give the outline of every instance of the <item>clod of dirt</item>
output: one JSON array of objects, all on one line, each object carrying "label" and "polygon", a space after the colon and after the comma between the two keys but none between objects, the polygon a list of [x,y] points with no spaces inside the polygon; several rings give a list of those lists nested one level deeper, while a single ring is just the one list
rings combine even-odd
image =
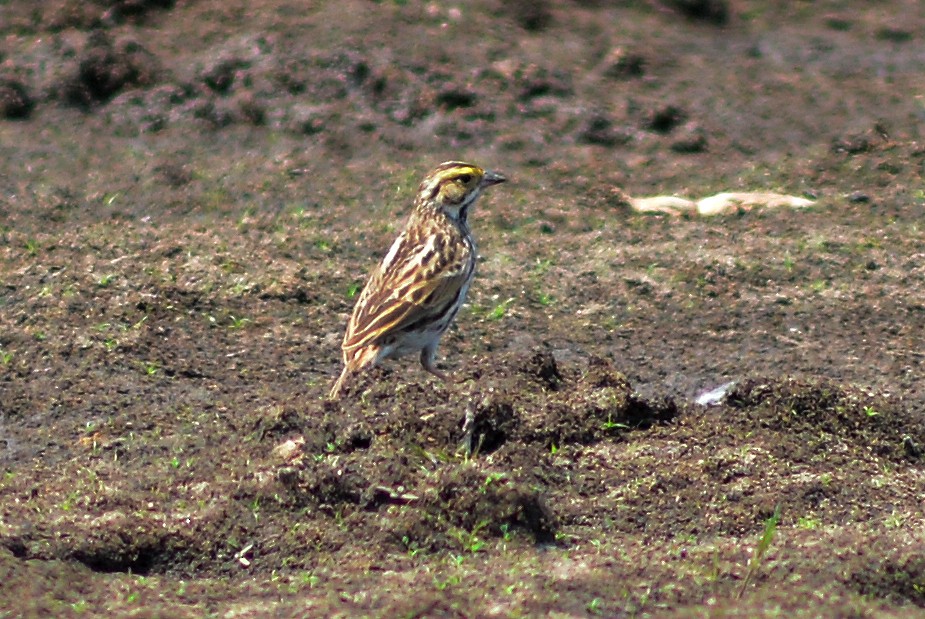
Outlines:
[{"label": "clod of dirt", "polygon": [[187,166],[177,161],[165,161],[154,168],[154,172],[157,178],[165,184],[173,188],[178,188],[187,184],[193,180],[193,174]]},{"label": "clod of dirt", "polygon": [[[274,407],[259,417],[252,432],[260,439],[269,439],[284,438],[294,434],[300,434],[305,432],[307,424],[305,419],[296,411],[289,407]],[[312,437],[323,433],[317,429],[312,428]]]},{"label": "clod of dirt", "polygon": [[397,520],[393,529],[398,538],[418,547],[433,550],[472,550],[468,546],[480,536],[500,537],[514,527],[530,534],[536,542],[545,543],[553,541],[558,527],[557,519],[542,494],[508,473],[493,471],[474,464],[444,467],[422,494],[418,510],[404,512]]},{"label": "clod of dirt", "polygon": [[922,458],[924,452],[923,451],[922,445],[910,436],[905,436],[903,439],[903,447],[907,456],[912,460],[918,460]]},{"label": "clod of dirt", "polygon": [[729,21],[730,13],[728,0],[668,0],[667,4],[674,7],[686,16],[692,19],[708,22],[717,25],[724,25]]},{"label": "clod of dirt", "polygon": [[26,87],[22,82],[14,79],[0,79],[0,118],[13,119],[26,119],[31,113],[35,104]]},{"label": "clod of dirt", "polygon": [[61,2],[47,2],[43,12],[42,22],[50,31],[55,32],[71,28],[78,29],[85,29],[93,27],[99,27],[102,23],[105,9],[93,3],[79,0],[65,0]]},{"label": "clod of dirt", "polygon": [[235,99],[239,114],[246,121],[253,125],[262,125],[266,122],[267,114],[267,109],[263,102],[257,97],[251,93],[244,93]]},{"label": "clod of dirt", "polygon": [[476,406],[473,424],[472,442],[475,452],[481,454],[487,454],[496,450],[510,438],[518,428],[520,420],[510,402],[498,396],[488,396]]},{"label": "clod of dirt", "polygon": [[577,137],[579,142],[610,147],[627,143],[630,138],[625,132],[621,131],[615,127],[613,121],[607,116],[603,114],[595,114],[587,118],[578,131]]},{"label": "clod of dirt", "polygon": [[536,352],[525,365],[524,370],[527,375],[536,379],[547,389],[553,391],[557,391],[561,386],[563,379],[553,355],[549,350],[542,350]]},{"label": "clod of dirt", "polygon": [[685,124],[680,131],[678,136],[671,144],[671,149],[675,152],[681,154],[691,154],[703,152],[707,149],[708,141],[706,130],[697,123],[692,121]]},{"label": "clod of dirt", "polygon": [[553,18],[549,6],[548,0],[514,0],[516,1],[503,3],[504,8],[512,12],[517,23],[523,28],[528,31],[535,32],[543,30],[551,24]]},{"label": "clod of dirt", "polygon": [[876,36],[878,40],[891,42],[892,43],[906,43],[914,38],[914,31],[909,29],[896,27],[883,27],[877,31]]},{"label": "clod of dirt", "polygon": [[272,458],[278,462],[285,464],[298,464],[302,459],[304,455],[304,447],[305,441],[303,437],[299,436],[297,437],[288,439],[275,447],[272,451]]},{"label": "clod of dirt", "polygon": [[662,134],[667,134],[686,121],[688,115],[685,110],[675,105],[669,104],[656,108],[650,112],[645,122],[645,127],[649,130]]},{"label": "clod of dirt", "polygon": [[327,106],[296,104],[291,109],[288,114],[288,118],[286,124],[287,129],[294,133],[308,136],[320,133],[330,121],[332,113]]},{"label": "clod of dirt", "polygon": [[237,110],[234,107],[233,103],[223,99],[212,98],[197,101],[192,107],[193,113],[193,117],[204,121],[209,124],[212,128],[221,128],[233,125],[238,118]]},{"label": "clod of dirt", "polygon": [[677,418],[680,413],[677,403],[669,397],[663,397],[655,399],[645,399],[634,393],[630,397],[625,415],[628,425],[635,429],[647,429],[656,424],[668,423]]},{"label": "clod of dirt", "polygon": [[139,21],[152,10],[170,10],[175,4],[175,0],[97,0],[89,2],[81,0],[65,0],[61,2],[47,2],[44,12],[43,23],[52,31],[58,31],[70,28],[83,29],[101,27],[107,27],[127,21]]},{"label": "clod of dirt", "polygon": [[303,496],[309,502],[324,506],[336,506],[343,503],[358,505],[362,502],[365,495],[372,487],[370,482],[360,470],[361,466],[353,462],[341,464],[325,460],[318,462],[313,462],[303,471],[300,479]]},{"label": "clod of dirt", "polygon": [[138,18],[153,10],[167,10],[173,8],[175,4],[175,0],[109,0],[103,4],[110,6],[104,15],[113,21],[118,22],[128,18]]},{"label": "clod of dirt", "polygon": [[565,97],[574,94],[570,76],[565,72],[558,70],[551,70],[544,66],[528,65],[520,70],[514,70],[514,77],[517,81],[519,93],[518,98],[524,102],[534,98],[545,96]]},{"label": "clod of dirt", "polygon": [[603,62],[603,75],[611,79],[622,80],[641,77],[644,73],[645,65],[645,59],[642,55],[630,52],[622,47],[616,47],[606,57]]},{"label": "clod of dirt", "polygon": [[449,87],[436,94],[436,103],[447,110],[470,107],[474,105],[477,99],[476,94],[463,87]]},{"label": "clod of dirt", "polygon": [[606,359],[599,357],[592,357],[589,362],[588,368],[582,377],[582,382],[594,388],[614,388],[629,393],[629,384],[625,376],[621,373]]},{"label": "clod of dirt", "polygon": [[205,69],[201,75],[201,79],[204,84],[213,91],[219,94],[224,94],[228,93],[234,83],[236,74],[239,69],[247,66],[247,63],[240,59],[236,58],[226,58],[218,61],[213,65]]},{"label": "clod of dirt", "polygon": [[346,453],[358,450],[364,450],[369,448],[373,442],[374,432],[365,420],[354,423],[351,423],[342,428],[337,432],[335,440],[336,444],[340,446],[340,451]]},{"label": "clod of dirt", "polygon": [[836,137],[833,141],[832,146],[832,152],[837,153],[842,153],[850,155],[855,155],[874,151],[886,145],[889,141],[889,136],[886,130],[881,125],[877,124],[871,129],[861,132],[851,133]]},{"label": "clod of dirt", "polygon": [[925,439],[925,419],[906,408],[901,399],[823,380],[784,379],[747,379],[736,385],[726,398],[729,406],[747,413],[747,420],[729,415],[729,423],[740,423],[805,437],[800,453],[787,455],[791,458],[807,459],[818,453],[831,452],[833,445],[843,445],[854,453],[868,451],[897,462],[918,461],[921,457],[921,450],[917,448]]},{"label": "clod of dirt", "polygon": [[678,415],[677,405],[668,398],[654,402],[648,401],[633,393],[629,383],[624,375],[615,369],[609,361],[596,357],[591,359],[588,367],[578,382],[564,385],[558,393],[552,394],[544,404],[545,414],[535,425],[524,431],[531,439],[555,445],[566,443],[590,444],[608,438],[617,438],[627,431],[648,428],[657,423],[668,423]]},{"label": "clod of dirt", "polygon": [[128,86],[150,85],[154,82],[157,70],[154,56],[136,42],[129,41],[116,46],[108,35],[102,32],[95,32],[90,38],[79,59],[76,71],[68,78],[63,87],[63,96],[66,102],[79,107],[87,108],[94,104],[107,101],[124,88]]},{"label": "clod of dirt", "polygon": [[841,154],[854,155],[877,151],[891,144],[890,131],[888,124],[882,121],[877,121],[867,130],[847,133],[833,138],[831,149],[833,153]]}]

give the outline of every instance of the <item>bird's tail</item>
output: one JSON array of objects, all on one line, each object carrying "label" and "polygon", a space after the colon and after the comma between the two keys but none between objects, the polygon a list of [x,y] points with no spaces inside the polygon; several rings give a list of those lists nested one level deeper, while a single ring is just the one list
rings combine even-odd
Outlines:
[{"label": "bird's tail", "polygon": [[341,397],[344,387],[345,380],[353,373],[353,371],[348,363],[343,369],[340,375],[334,384],[328,396],[328,400],[337,400]]},{"label": "bird's tail", "polygon": [[349,378],[358,373],[375,365],[378,360],[381,350],[378,345],[372,345],[359,349],[345,352],[344,356],[345,366],[336,382],[334,384],[328,396],[330,400],[337,400],[342,396]]}]

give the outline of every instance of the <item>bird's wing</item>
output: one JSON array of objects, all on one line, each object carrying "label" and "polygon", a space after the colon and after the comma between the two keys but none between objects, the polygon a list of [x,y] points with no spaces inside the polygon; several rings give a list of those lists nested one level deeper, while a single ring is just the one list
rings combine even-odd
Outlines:
[{"label": "bird's wing", "polygon": [[411,239],[404,234],[399,237],[383,261],[370,277],[355,308],[343,341],[343,350],[347,352],[375,343],[389,334],[402,331],[418,323],[425,323],[438,318],[455,300],[473,268],[470,245],[463,243],[452,243],[440,238],[440,232],[435,232],[422,241]]}]

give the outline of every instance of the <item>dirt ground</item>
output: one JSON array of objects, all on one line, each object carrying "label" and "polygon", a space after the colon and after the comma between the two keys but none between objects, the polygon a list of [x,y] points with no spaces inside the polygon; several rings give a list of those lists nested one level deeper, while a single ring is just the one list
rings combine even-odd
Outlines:
[{"label": "dirt ground", "polygon": [[[925,120],[925,6],[915,0],[835,1],[682,0],[501,2],[117,0],[8,1],[0,9],[0,617],[925,617],[925,151],[920,128]],[[400,229],[420,179],[438,162],[464,159],[505,173],[511,181],[488,192],[470,219],[482,254],[469,300],[440,348],[440,364],[458,380],[444,385],[408,359],[383,363],[334,404],[323,397],[340,368],[339,342],[357,291]],[[720,217],[645,216],[629,212],[621,195],[674,194],[691,198],[742,190],[779,192],[817,200],[809,209],[746,210]],[[463,419],[474,418],[472,454],[463,447]]]}]

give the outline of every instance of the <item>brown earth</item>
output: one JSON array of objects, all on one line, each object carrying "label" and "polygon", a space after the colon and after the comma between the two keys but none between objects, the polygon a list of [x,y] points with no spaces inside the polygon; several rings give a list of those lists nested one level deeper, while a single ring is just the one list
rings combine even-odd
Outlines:
[{"label": "brown earth", "polygon": [[[923,6],[914,0],[779,3],[756,1],[370,2],[59,0],[41,3],[10,0],[0,10],[0,616],[289,617],[770,616],[925,617],[925,192]],[[483,258],[468,304],[443,342],[440,361],[459,381],[444,385],[407,360],[384,363],[335,404],[323,398],[340,365],[339,342],[356,290],[402,226],[419,179],[439,161],[460,158],[502,171],[512,180],[483,197],[472,219]],[[818,200],[808,211],[756,210],[718,218],[641,217],[626,210],[622,194],[703,196],[722,191],[760,191],[809,196]],[[473,453],[462,446],[466,415],[473,419]],[[699,405],[697,396],[720,387],[713,406]]]}]

